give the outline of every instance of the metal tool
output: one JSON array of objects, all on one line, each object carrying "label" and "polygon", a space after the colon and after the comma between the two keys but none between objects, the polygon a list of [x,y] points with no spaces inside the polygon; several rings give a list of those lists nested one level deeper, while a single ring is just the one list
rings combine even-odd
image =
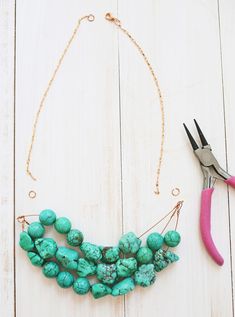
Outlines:
[{"label": "metal tool", "polygon": [[208,143],[203,133],[196,120],[194,118],[194,122],[201,141],[202,147],[198,146],[196,142],[185,124],[183,124],[188,137],[193,149],[194,153],[199,160],[203,175],[204,179],[202,192],[201,197],[200,222],[200,226],[201,236],[204,244],[209,254],[218,265],[223,265],[224,261],[223,257],[219,253],[213,241],[211,234],[211,200],[215,182],[217,179],[222,180],[227,184],[235,188],[235,176],[232,176],[229,174],[221,167],[213,154],[211,147]]}]

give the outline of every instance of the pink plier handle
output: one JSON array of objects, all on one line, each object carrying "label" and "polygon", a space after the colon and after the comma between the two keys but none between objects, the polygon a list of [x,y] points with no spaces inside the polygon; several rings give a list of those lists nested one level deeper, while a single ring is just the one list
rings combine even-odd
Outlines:
[{"label": "pink plier handle", "polygon": [[[222,266],[224,262],[223,258],[218,251],[213,241],[211,234],[211,202],[212,194],[214,190],[213,188],[205,188],[207,189],[203,189],[201,196],[201,201],[200,222],[200,226],[201,236],[205,246],[209,254],[212,258],[218,265]],[[225,183],[235,188],[235,177],[231,176],[229,179],[225,180]]]}]

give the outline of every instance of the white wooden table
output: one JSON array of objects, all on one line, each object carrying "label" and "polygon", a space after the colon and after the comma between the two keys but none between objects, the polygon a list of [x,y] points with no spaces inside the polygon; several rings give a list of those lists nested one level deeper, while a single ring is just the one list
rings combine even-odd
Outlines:
[{"label": "white wooden table", "polygon": [[[202,185],[202,177],[199,165],[194,157],[182,127],[184,121],[193,130],[192,118],[197,118],[213,148],[220,163],[231,172],[235,173],[234,111],[235,103],[235,5],[233,0],[176,1],[104,0],[72,0],[68,1],[22,0],[16,3],[12,0],[1,0],[0,5],[0,196],[1,209],[0,244],[0,317],[82,316],[126,316],[229,317],[234,316],[233,292],[235,265],[234,259],[235,233],[235,192],[220,183],[216,184],[213,202],[212,224],[214,239],[225,260],[224,267],[217,267],[208,256],[201,242],[198,227],[200,196]],[[176,200],[170,193],[175,186],[181,189],[180,199],[185,199],[179,226],[183,241],[177,249],[181,261],[158,275],[157,282],[147,290],[138,288],[124,298],[105,297],[96,301],[90,296],[80,297],[70,290],[61,290],[54,281],[45,279],[38,268],[32,267],[22,250],[18,246],[18,237],[21,229],[15,218],[22,213],[37,212],[46,208],[52,208],[60,215],[68,216],[76,227],[83,231],[87,240],[103,245],[115,245],[122,232],[132,231],[140,233],[162,216],[175,204]],[[166,140],[161,181],[161,194],[158,198],[153,194],[156,165],[160,142],[160,111],[152,80],[142,59],[125,36],[103,18],[108,11],[118,16],[124,25],[138,41],[144,49],[158,75],[165,101],[166,119]],[[35,183],[25,174],[25,164],[32,126],[40,98],[58,59],[78,18],[91,12],[97,19],[92,23],[83,23],[49,95],[40,122],[33,157],[32,168],[39,180]],[[29,189],[37,190],[37,198],[33,200],[28,198]]]}]

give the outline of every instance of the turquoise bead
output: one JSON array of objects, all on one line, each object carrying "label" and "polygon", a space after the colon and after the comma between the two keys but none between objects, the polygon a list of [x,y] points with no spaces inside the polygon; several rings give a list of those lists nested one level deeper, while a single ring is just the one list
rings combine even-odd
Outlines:
[{"label": "turquoise bead", "polygon": [[119,259],[116,264],[117,268],[117,273],[119,277],[130,277],[137,269],[137,262],[135,258],[132,257],[130,258]]},{"label": "turquoise bead", "polygon": [[107,264],[101,263],[97,265],[97,270],[96,275],[97,273],[97,279],[104,283],[105,284],[113,284],[115,281],[117,277],[116,265],[114,264]]},{"label": "turquoise bead", "polygon": [[119,258],[120,251],[118,247],[104,247],[102,250],[102,260],[103,262],[112,263],[116,262]]},{"label": "turquoise bead", "polygon": [[54,257],[56,253],[57,249],[57,245],[55,241],[51,238],[40,238],[35,241],[35,246],[40,256],[44,259],[46,259]]},{"label": "turquoise bead", "polygon": [[112,294],[113,296],[124,295],[128,293],[134,289],[135,287],[134,281],[133,279],[129,277],[121,281],[120,282],[113,286],[112,290]]},{"label": "turquoise bead", "polygon": [[83,242],[80,247],[80,248],[84,255],[88,260],[96,262],[102,258],[102,255],[100,247],[97,246],[88,242]]},{"label": "turquoise bead", "polygon": [[134,279],[136,284],[143,287],[147,287],[151,285],[155,282],[156,277],[153,264],[144,264],[139,267],[138,271],[135,272]]},{"label": "turquoise bead", "polygon": [[147,264],[151,262],[153,258],[153,253],[151,249],[147,247],[141,247],[138,251],[136,256],[137,260],[140,264]]},{"label": "turquoise bead", "polygon": [[57,263],[50,261],[52,262],[47,262],[44,266],[42,271],[45,277],[49,278],[53,278],[57,277],[57,276],[59,273],[59,267]]},{"label": "turquoise bead", "polygon": [[177,261],[179,260],[179,256],[172,252],[168,250],[169,251],[166,251],[164,256],[165,258],[168,262],[168,263],[172,263]]},{"label": "turquoise bead", "polygon": [[29,251],[33,249],[34,247],[34,243],[32,239],[27,232],[24,231],[20,233],[20,239],[19,244],[22,249],[26,251]]},{"label": "turquoise bead", "polygon": [[82,232],[76,229],[71,229],[67,235],[67,243],[72,246],[78,246],[82,243],[84,238]]},{"label": "turquoise bead", "polygon": [[147,245],[152,251],[156,251],[160,249],[162,247],[164,240],[162,235],[156,232],[155,232],[151,234],[147,237]]},{"label": "turquoise bead", "polygon": [[83,258],[80,258],[78,261],[77,270],[77,274],[81,277],[85,277],[90,275],[94,275],[96,272],[96,265],[94,263]]},{"label": "turquoise bead", "polygon": [[62,265],[64,267],[67,269],[72,270],[77,270],[79,254],[78,252],[72,249],[65,247],[59,247],[57,250],[56,254],[56,258]]},{"label": "turquoise bead", "polygon": [[153,260],[154,267],[156,272],[159,272],[167,267],[169,262],[165,257],[165,251],[161,249],[160,249],[155,253],[154,258],[154,262]]},{"label": "turquoise bead", "polygon": [[73,285],[73,289],[75,292],[76,293],[80,295],[83,295],[89,292],[90,286],[89,280],[88,279],[83,277],[80,277],[76,279]]},{"label": "turquoise bead", "polygon": [[101,283],[97,283],[92,285],[91,290],[93,297],[96,299],[103,297],[112,293],[112,289],[106,285],[105,285]]},{"label": "turquoise bead", "polygon": [[55,221],[54,226],[57,232],[63,234],[67,234],[71,229],[71,223],[69,219],[65,217],[59,217],[61,218],[57,218],[56,223]]},{"label": "turquoise bead", "polygon": [[132,253],[132,254],[136,253],[139,249],[141,244],[141,240],[138,238],[136,236],[133,232],[126,233],[128,234],[123,235],[119,241],[119,249],[125,254]]},{"label": "turquoise bead", "polygon": [[37,253],[30,251],[27,253],[29,260],[30,258],[31,263],[35,266],[41,267],[44,263],[44,261]]},{"label": "turquoise bead", "polygon": [[46,226],[49,226],[55,223],[56,219],[56,215],[54,211],[49,209],[46,209],[42,211],[41,212],[39,216],[39,219],[42,224]]},{"label": "turquoise bead", "polygon": [[59,286],[63,288],[68,288],[72,286],[74,282],[74,278],[72,274],[69,272],[63,271],[65,272],[60,272],[57,277],[56,279]]},{"label": "turquoise bead", "polygon": [[35,238],[40,238],[44,235],[45,231],[44,226],[39,222],[32,222],[28,227],[28,233],[31,237],[32,238],[37,239]]},{"label": "turquoise bead", "polygon": [[181,239],[180,235],[177,231],[171,230],[173,231],[169,231],[165,234],[164,238],[164,242],[167,246],[171,247],[175,247],[180,243]]}]

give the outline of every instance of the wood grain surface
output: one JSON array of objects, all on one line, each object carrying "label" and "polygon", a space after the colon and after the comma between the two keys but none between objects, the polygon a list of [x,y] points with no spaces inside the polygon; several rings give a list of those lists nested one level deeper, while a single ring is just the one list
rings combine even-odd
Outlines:
[{"label": "wood grain surface", "polygon": [[[202,176],[199,165],[192,152],[182,126],[184,121],[196,136],[193,118],[198,120],[220,164],[231,173],[235,174],[234,110],[235,100],[234,84],[235,80],[235,3],[231,0],[186,1],[142,0],[65,1],[25,0],[1,0],[0,5],[0,200],[1,207],[0,246],[0,317],[74,316],[97,317],[175,316],[180,317],[234,317],[234,299],[235,191],[226,187],[224,183],[216,182],[212,207],[212,230],[215,241],[225,260],[224,267],[217,267],[207,254],[201,241],[198,227]],[[39,269],[31,265],[18,245],[21,226],[14,220],[20,214],[37,213],[46,208],[52,208],[58,215],[70,217],[74,227],[83,231],[86,240],[101,245],[115,245],[123,232],[133,231],[140,234],[169,211],[179,199],[184,200],[179,226],[182,242],[177,249],[181,261],[158,274],[156,284],[146,289],[138,287],[127,296],[118,298],[110,297],[94,300],[91,295],[79,296],[72,291],[59,288],[55,281],[45,279]],[[160,143],[161,114],[153,80],[140,54],[126,36],[104,18],[106,11],[116,15],[145,51],[158,77],[165,102],[166,136],[159,197],[153,194]],[[79,17],[91,13],[95,15],[95,22],[83,21],[49,94],[40,118],[32,160],[32,172],[38,179],[35,183],[26,174],[25,167],[33,123],[40,100],[61,53]],[[171,195],[171,190],[178,186],[182,193],[176,198]],[[29,199],[28,192],[33,189],[38,193],[36,199]],[[62,237],[57,234],[56,238],[63,244]]]}]

